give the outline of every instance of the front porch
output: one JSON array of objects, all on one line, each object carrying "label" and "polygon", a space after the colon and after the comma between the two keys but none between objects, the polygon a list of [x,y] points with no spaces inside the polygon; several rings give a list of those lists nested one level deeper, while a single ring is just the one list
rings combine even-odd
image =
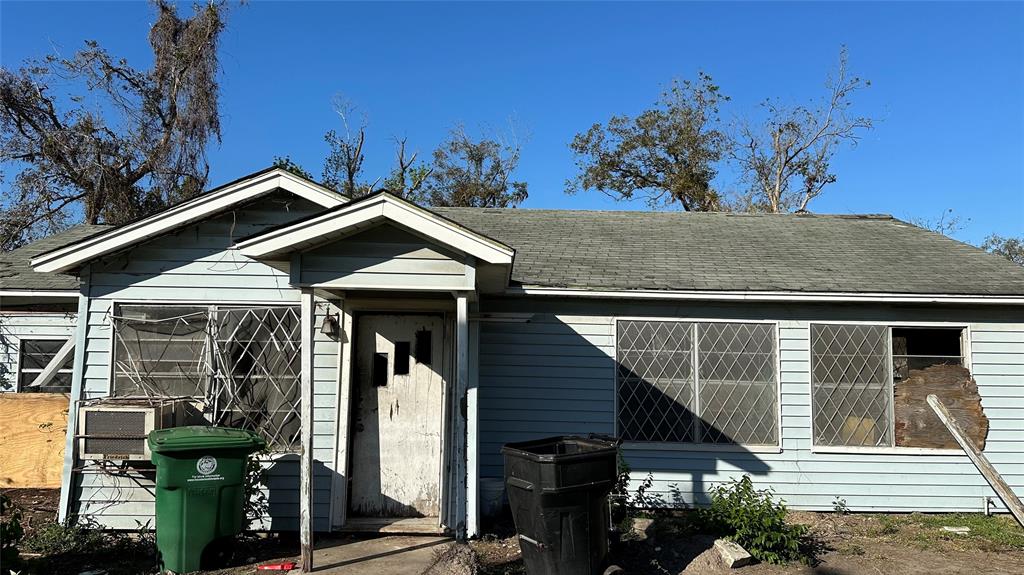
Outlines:
[{"label": "front porch", "polygon": [[[477,392],[472,368],[475,345],[468,318],[480,292],[507,283],[513,250],[388,194],[380,194],[239,243],[236,248],[242,255],[287,272],[291,287],[301,290],[301,373],[300,528],[304,569],[312,566],[313,480],[318,451],[315,412],[318,395],[336,393],[334,472],[331,488],[330,519],[331,529],[386,532],[449,533],[460,539],[478,534]],[[334,381],[316,380],[317,364],[326,339],[336,343],[337,365]]]}]

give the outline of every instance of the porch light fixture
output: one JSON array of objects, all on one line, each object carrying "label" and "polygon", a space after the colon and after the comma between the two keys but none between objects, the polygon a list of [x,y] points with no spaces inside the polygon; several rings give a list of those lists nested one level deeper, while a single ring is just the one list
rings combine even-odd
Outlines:
[{"label": "porch light fixture", "polygon": [[324,316],[320,330],[322,334],[327,335],[328,337],[337,338],[340,334],[340,325],[337,316],[333,314],[329,314]]}]

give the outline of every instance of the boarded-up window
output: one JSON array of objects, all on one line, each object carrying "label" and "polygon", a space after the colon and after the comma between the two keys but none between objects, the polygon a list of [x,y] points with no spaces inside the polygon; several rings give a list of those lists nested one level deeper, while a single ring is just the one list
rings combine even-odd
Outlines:
[{"label": "boarded-up window", "polygon": [[774,326],[761,323],[719,323],[622,320],[617,323],[617,382],[619,435],[625,440],[659,442],[777,444],[777,396],[776,343]]},{"label": "boarded-up window", "polygon": [[70,393],[72,377],[73,356],[69,356],[46,386],[32,386],[34,382],[68,341],[64,339],[26,339],[20,341],[18,381],[18,390],[22,392],[65,393]]}]

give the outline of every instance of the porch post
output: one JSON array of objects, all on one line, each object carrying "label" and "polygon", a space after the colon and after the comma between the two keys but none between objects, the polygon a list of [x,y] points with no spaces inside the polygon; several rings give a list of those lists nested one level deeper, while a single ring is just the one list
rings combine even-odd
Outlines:
[{"label": "porch post", "polygon": [[469,328],[467,411],[467,537],[475,537],[479,535],[479,457],[478,404],[479,336],[480,326],[478,321],[471,321]]},{"label": "porch post", "polygon": [[458,423],[456,435],[456,460],[457,465],[455,497],[456,521],[456,533],[458,540],[466,539],[469,520],[467,509],[467,469],[469,445],[468,436],[468,381],[469,377],[468,360],[469,319],[468,315],[468,295],[463,292],[457,292],[456,300],[456,403],[459,407],[456,419]]},{"label": "porch post", "polygon": [[300,417],[301,441],[300,464],[300,534],[301,572],[310,573],[313,567],[312,515],[312,464],[313,452],[312,448],[313,400],[313,351],[315,302],[312,288],[302,288],[300,305],[301,313],[301,334]]}]

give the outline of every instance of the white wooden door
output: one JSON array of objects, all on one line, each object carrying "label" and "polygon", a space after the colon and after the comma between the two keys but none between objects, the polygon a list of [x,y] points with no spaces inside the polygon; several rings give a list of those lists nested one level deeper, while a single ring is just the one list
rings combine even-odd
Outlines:
[{"label": "white wooden door", "polygon": [[438,517],[440,510],[440,487],[443,389],[443,321],[441,317],[425,315],[366,315],[359,318],[357,329],[350,469],[351,480],[349,506],[353,517]]}]

